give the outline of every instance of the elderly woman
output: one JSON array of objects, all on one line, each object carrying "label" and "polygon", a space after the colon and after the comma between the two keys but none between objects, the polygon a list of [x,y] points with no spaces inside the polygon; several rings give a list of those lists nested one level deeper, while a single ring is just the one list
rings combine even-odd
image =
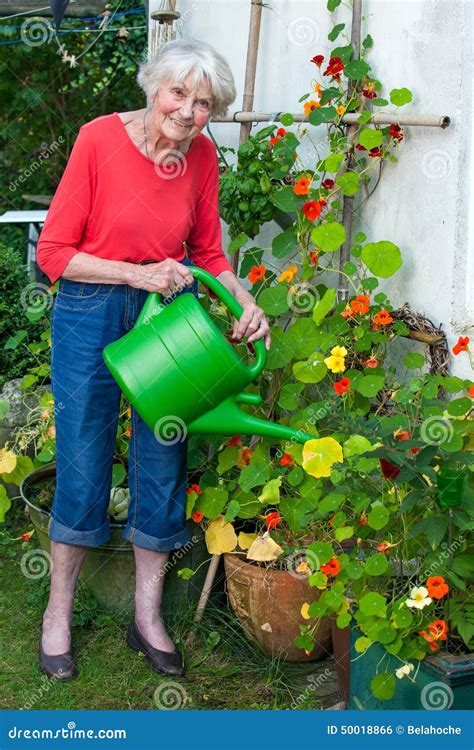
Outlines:
[{"label": "elderly woman", "polygon": [[[174,41],[167,43],[153,60],[142,65],[137,78],[147,97],[146,109],[102,116],[82,126],[48,214],[38,245],[38,263],[53,282],[60,279],[52,320],[52,384],[55,401],[57,452],[57,483],[50,526],[52,564],[50,597],[43,619],[39,652],[42,671],[64,680],[74,678],[78,672],[72,649],[70,631],[75,584],[88,548],[106,544],[110,536],[107,511],[110,495],[111,475],[121,393],[103,362],[102,349],[132,328],[150,291],[168,297],[195,284],[188,264],[200,266],[218,278],[244,308],[242,318],[234,323],[234,337],[254,341],[262,337],[270,348],[269,323],[251,295],[240,284],[222,250],[218,206],[218,165],[214,144],[201,133],[212,116],[223,113],[236,96],[233,78],[225,59],[209,45],[192,41]],[[162,444],[133,409],[129,458],[129,482],[131,501],[124,537],[132,542],[136,566],[135,613],[127,631],[127,645],[144,654],[154,670],[181,677],[185,672],[181,656],[166,631],[160,611],[165,565],[171,552],[190,540],[185,518],[186,442]]]}]

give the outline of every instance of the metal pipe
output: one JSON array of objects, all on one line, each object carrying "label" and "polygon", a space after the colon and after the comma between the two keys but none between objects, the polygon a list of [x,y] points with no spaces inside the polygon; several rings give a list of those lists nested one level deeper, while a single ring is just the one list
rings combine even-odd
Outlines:
[{"label": "metal pipe", "polygon": [[[440,116],[406,115],[398,115],[387,113],[376,113],[371,118],[370,123],[377,125],[398,124],[402,126],[429,127],[439,127],[443,129],[447,128],[451,122],[450,117],[446,115]],[[280,122],[283,112],[275,116],[275,113],[238,111],[211,120],[217,123],[240,123],[263,122]],[[344,114],[340,119],[340,124],[356,124],[359,116],[357,113]],[[308,117],[300,113],[291,115],[295,122],[307,122],[309,125]]]}]

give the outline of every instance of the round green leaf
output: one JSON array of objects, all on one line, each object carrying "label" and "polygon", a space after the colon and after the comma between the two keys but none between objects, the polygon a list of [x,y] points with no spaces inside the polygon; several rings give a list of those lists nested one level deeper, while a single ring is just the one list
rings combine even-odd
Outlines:
[{"label": "round green leaf", "polygon": [[304,386],[302,383],[289,383],[282,387],[278,400],[278,405],[282,408],[288,410],[296,409],[299,403],[299,399]]},{"label": "round green leaf", "polygon": [[333,173],[337,172],[340,168],[344,159],[344,154],[339,153],[335,153],[328,156],[324,161],[324,167],[326,171]]},{"label": "round green leaf", "polygon": [[369,592],[361,597],[359,604],[359,607],[362,613],[370,616],[372,615],[380,617],[385,617],[386,603],[386,598],[377,592]]},{"label": "round green leaf", "polygon": [[343,443],[343,451],[346,458],[356,455],[364,453],[368,451],[373,450],[373,448],[369,440],[363,436],[359,435],[353,435]]},{"label": "round green leaf", "polygon": [[357,80],[361,79],[368,74],[370,67],[365,61],[361,60],[356,60],[348,63],[345,67],[344,72],[347,77],[351,79]]},{"label": "round green leaf", "polygon": [[364,128],[359,135],[359,141],[361,145],[370,150],[370,149],[381,146],[383,141],[383,135],[381,131],[373,128]]},{"label": "round green leaf", "polygon": [[396,683],[396,679],[394,675],[386,672],[374,676],[370,684],[371,690],[373,694],[377,699],[382,701],[391,699],[395,693]]},{"label": "round green leaf", "polygon": [[353,386],[353,388],[366,398],[372,398],[376,396],[379,391],[383,388],[385,376],[373,375],[367,375],[358,379],[358,380]]},{"label": "round green leaf", "polygon": [[404,606],[404,607],[400,609],[396,612],[394,617],[396,626],[399,628],[404,628],[410,626],[413,620],[413,615],[408,607]]},{"label": "round green leaf", "polygon": [[382,575],[386,572],[389,567],[388,562],[386,556],[382,553],[377,553],[377,554],[370,556],[365,563],[364,569],[367,574],[371,576],[377,576]]},{"label": "round green leaf", "polygon": [[355,195],[359,188],[359,184],[360,180],[358,174],[354,172],[347,172],[341,175],[336,178],[336,183],[340,186],[342,190],[344,195],[351,196]]},{"label": "round green leaf", "polygon": [[296,379],[304,383],[317,383],[324,379],[327,372],[327,367],[324,362],[316,362],[312,363],[306,362],[295,362],[292,369]]},{"label": "round green leaf", "polygon": [[363,636],[356,639],[354,646],[355,650],[359,653],[363,653],[372,645],[373,641],[367,637]]},{"label": "round green leaf", "polygon": [[448,413],[452,416],[461,416],[467,413],[471,408],[472,404],[472,400],[467,397],[463,397],[452,400],[448,403],[447,408]]},{"label": "round green leaf", "polygon": [[412,92],[407,88],[402,88],[400,89],[393,89],[390,93],[390,101],[396,106],[401,106],[412,101]]},{"label": "round green leaf", "polygon": [[282,368],[292,359],[293,353],[291,349],[287,344],[285,339],[286,335],[282,328],[275,326],[272,329],[272,338],[271,347],[268,356],[266,368],[270,370]]},{"label": "round green leaf", "polygon": [[385,506],[381,505],[377,505],[371,509],[367,517],[368,525],[375,530],[379,530],[383,528],[388,522],[390,514],[388,510]]},{"label": "round green leaf", "polygon": [[374,243],[369,243],[363,247],[361,255],[362,260],[370,271],[377,276],[382,278],[386,278],[394,274],[402,265],[400,250],[396,245],[389,241],[384,240]]},{"label": "round green leaf", "polygon": [[326,222],[326,223],[318,226],[312,230],[311,235],[312,241],[325,252],[335,252],[344,242],[346,238],[346,232],[342,224],[335,222]]},{"label": "round green leaf", "polygon": [[404,356],[403,362],[406,367],[410,369],[418,369],[422,368],[426,360],[424,356],[420,353],[412,352]]},{"label": "round green leaf", "polygon": [[262,290],[258,297],[258,303],[263,310],[268,315],[277,316],[289,310],[288,289],[285,284],[279,284],[279,286],[267,288]]},{"label": "round green leaf", "polygon": [[281,120],[282,125],[286,127],[291,126],[294,122],[294,118],[292,114],[290,113],[284,113],[286,114],[282,115]]}]

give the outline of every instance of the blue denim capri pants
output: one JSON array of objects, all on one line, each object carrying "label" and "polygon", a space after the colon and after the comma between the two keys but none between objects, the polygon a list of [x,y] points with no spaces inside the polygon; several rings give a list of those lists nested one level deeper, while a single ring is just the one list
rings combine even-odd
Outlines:
[{"label": "blue denim capri pants", "polygon": [[[147,291],[133,288],[127,285],[93,284],[61,279],[52,312],[52,387],[55,403],[57,466],[56,489],[51,516],[49,532],[51,541],[86,547],[98,547],[110,539],[109,517],[107,512],[110,496],[112,469],[121,395],[120,389],[104,363],[102,353],[105,346],[126,334],[133,326],[148,295]],[[132,407],[132,432],[130,440],[128,477],[131,499],[124,537],[136,546],[156,551],[172,551],[187,543],[190,537],[185,517],[187,440],[167,443],[160,442]],[[183,290],[197,295],[197,283]]]}]

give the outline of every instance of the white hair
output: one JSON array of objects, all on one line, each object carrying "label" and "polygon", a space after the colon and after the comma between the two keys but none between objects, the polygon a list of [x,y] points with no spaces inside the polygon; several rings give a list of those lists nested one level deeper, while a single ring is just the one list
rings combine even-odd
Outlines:
[{"label": "white hair", "polygon": [[155,57],[141,65],[136,80],[145,93],[149,103],[161,86],[168,81],[182,84],[190,73],[196,86],[205,81],[209,83],[213,97],[212,116],[226,114],[228,106],[236,99],[236,91],[233,75],[225,58],[209,45],[197,40],[185,40],[179,39],[165,43],[159,50]]}]

